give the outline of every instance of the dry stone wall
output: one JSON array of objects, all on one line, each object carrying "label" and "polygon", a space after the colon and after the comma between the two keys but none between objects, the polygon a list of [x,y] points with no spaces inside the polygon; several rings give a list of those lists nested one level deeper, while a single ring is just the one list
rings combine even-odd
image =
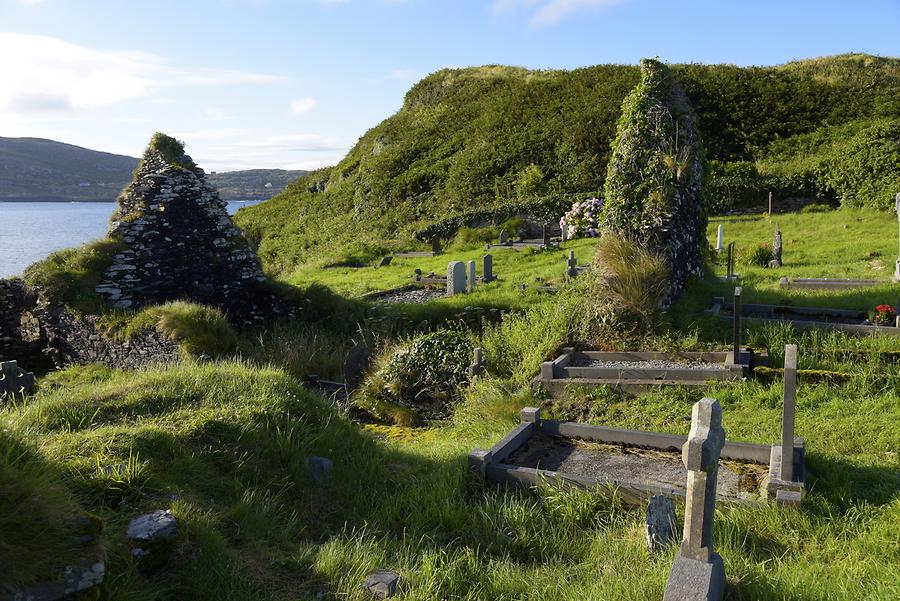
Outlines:
[{"label": "dry stone wall", "polygon": [[234,322],[251,321],[264,311],[260,307],[266,295],[259,285],[265,280],[259,259],[240,230],[234,225],[226,211],[226,204],[205,178],[205,174],[187,155],[167,156],[151,143],[132,181],[121,194],[109,228],[109,237],[123,242],[123,249],[117,253],[95,290],[117,309],[134,309],[178,299],[221,307]]}]

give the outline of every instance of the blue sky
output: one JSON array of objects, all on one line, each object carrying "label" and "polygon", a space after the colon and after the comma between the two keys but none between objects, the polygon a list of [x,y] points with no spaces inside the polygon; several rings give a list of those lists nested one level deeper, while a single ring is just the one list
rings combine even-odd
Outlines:
[{"label": "blue sky", "polygon": [[366,130],[399,109],[407,89],[418,79],[441,68],[501,63],[536,68],[571,68],[604,63],[635,63],[644,56],[658,56],[664,61],[768,65],[851,51],[900,57],[900,0],[827,1],[767,0],[255,0],[0,0],[0,136],[43,136],[100,150],[139,155],[153,131],[162,130],[186,141],[188,152],[209,171],[257,167],[310,168],[336,163]]}]

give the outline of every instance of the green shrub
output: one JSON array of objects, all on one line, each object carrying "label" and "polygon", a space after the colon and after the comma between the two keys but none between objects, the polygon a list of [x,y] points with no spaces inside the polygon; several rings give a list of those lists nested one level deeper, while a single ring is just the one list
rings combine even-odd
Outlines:
[{"label": "green shrub", "polygon": [[478,228],[470,227],[461,227],[458,231],[453,241],[452,246],[456,248],[463,248],[477,244],[481,244],[495,242],[499,234],[499,229],[491,227],[482,227]]},{"label": "green shrub", "polygon": [[711,213],[722,214],[737,208],[761,205],[767,194],[767,181],[759,172],[754,162],[745,161],[727,162],[712,160],[707,163],[707,210]]},{"label": "green shrub", "polygon": [[770,261],[774,259],[773,252],[769,244],[762,244],[749,249],[743,253],[744,263],[752,266],[767,267]]},{"label": "green shrub", "polygon": [[836,209],[834,206],[824,203],[814,203],[803,206],[800,212],[804,214],[830,212]]},{"label": "green shrub", "polygon": [[594,262],[595,267],[590,291],[586,299],[585,315],[591,322],[590,326],[599,345],[608,344],[612,338],[639,336],[653,332],[661,323],[662,306],[669,292],[669,271],[664,260],[628,238],[608,233],[603,236],[598,244]]},{"label": "green shrub", "polygon": [[[357,404],[381,417],[391,417],[396,421],[409,421],[396,418],[404,413],[403,407],[421,418],[431,419],[448,417],[460,388],[468,379],[467,370],[472,358],[472,346],[468,337],[460,332],[449,330],[440,330],[413,339],[388,352],[382,359],[379,368],[366,379],[357,396]],[[400,406],[400,411],[392,411],[389,406]]]}]

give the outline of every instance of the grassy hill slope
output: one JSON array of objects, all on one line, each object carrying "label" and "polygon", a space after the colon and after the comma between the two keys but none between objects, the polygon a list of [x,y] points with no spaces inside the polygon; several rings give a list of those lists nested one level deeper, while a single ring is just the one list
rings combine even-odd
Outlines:
[{"label": "grassy hill slope", "polygon": [[[463,211],[500,205],[518,199],[573,193],[596,194],[600,191],[622,100],[639,79],[637,66],[605,65],[567,71],[538,71],[500,66],[442,70],[423,79],[408,92],[400,111],[368,131],[337,166],[319,170],[295,182],[271,202],[240,211],[237,221],[260,242],[260,253],[269,271],[286,272],[313,259],[364,251],[373,244],[409,240],[418,227]],[[717,165],[750,165],[777,171],[778,163],[765,163],[770,156],[789,161],[798,174],[782,166],[778,181],[750,181],[751,192],[761,197],[760,185],[777,185],[783,195],[808,192],[802,183],[808,178],[802,158],[810,146],[803,140],[844,127],[865,128],[876,123],[894,124],[900,115],[900,60],[864,55],[845,55],[790,63],[784,66],[743,68],[726,65],[672,65],[698,115],[707,158]],[[893,203],[885,190],[900,181],[892,175],[870,190],[864,204],[887,206]],[[821,194],[837,197],[842,191],[840,185],[822,185]],[[828,147],[828,159],[841,154]]]}]

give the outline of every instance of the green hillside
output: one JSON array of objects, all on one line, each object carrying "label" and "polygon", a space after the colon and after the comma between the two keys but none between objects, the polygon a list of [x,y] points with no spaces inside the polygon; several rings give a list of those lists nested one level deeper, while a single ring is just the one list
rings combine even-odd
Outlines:
[{"label": "green hillside", "polygon": [[[0,138],[0,200],[32,200],[107,201],[112,202],[129,182],[139,162],[137,158],[92,150],[51,140],[38,138]],[[282,191],[288,183],[309,172],[300,170],[253,169],[240,171],[209,173],[208,179],[219,191],[224,200],[244,200],[267,199]]]},{"label": "green hillside", "polygon": [[[409,244],[419,228],[445,217],[478,208],[507,207],[521,199],[546,198],[551,201],[563,193],[598,194],[603,185],[610,144],[624,97],[638,81],[638,66],[604,65],[569,71],[538,71],[502,66],[442,70],[423,79],[408,92],[401,110],[367,132],[337,166],[319,170],[294,183],[272,201],[240,211],[236,220],[258,241],[261,258],[271,272],[287,274],[302,264],[328,257],[371,254],[392,243]],[[698,114],[700,132],[713,177],[712,211],[762,199],[770,189],[779,197],[811,194],[852,204],[887,208],[900,184],[900,152],[896,143],[900,136],[900,60],[856,54],[793,62],[783,66],[742,68],[728,65],[671,65]],[[864,170],[863,151],[874,139],[881,155]]]}]

